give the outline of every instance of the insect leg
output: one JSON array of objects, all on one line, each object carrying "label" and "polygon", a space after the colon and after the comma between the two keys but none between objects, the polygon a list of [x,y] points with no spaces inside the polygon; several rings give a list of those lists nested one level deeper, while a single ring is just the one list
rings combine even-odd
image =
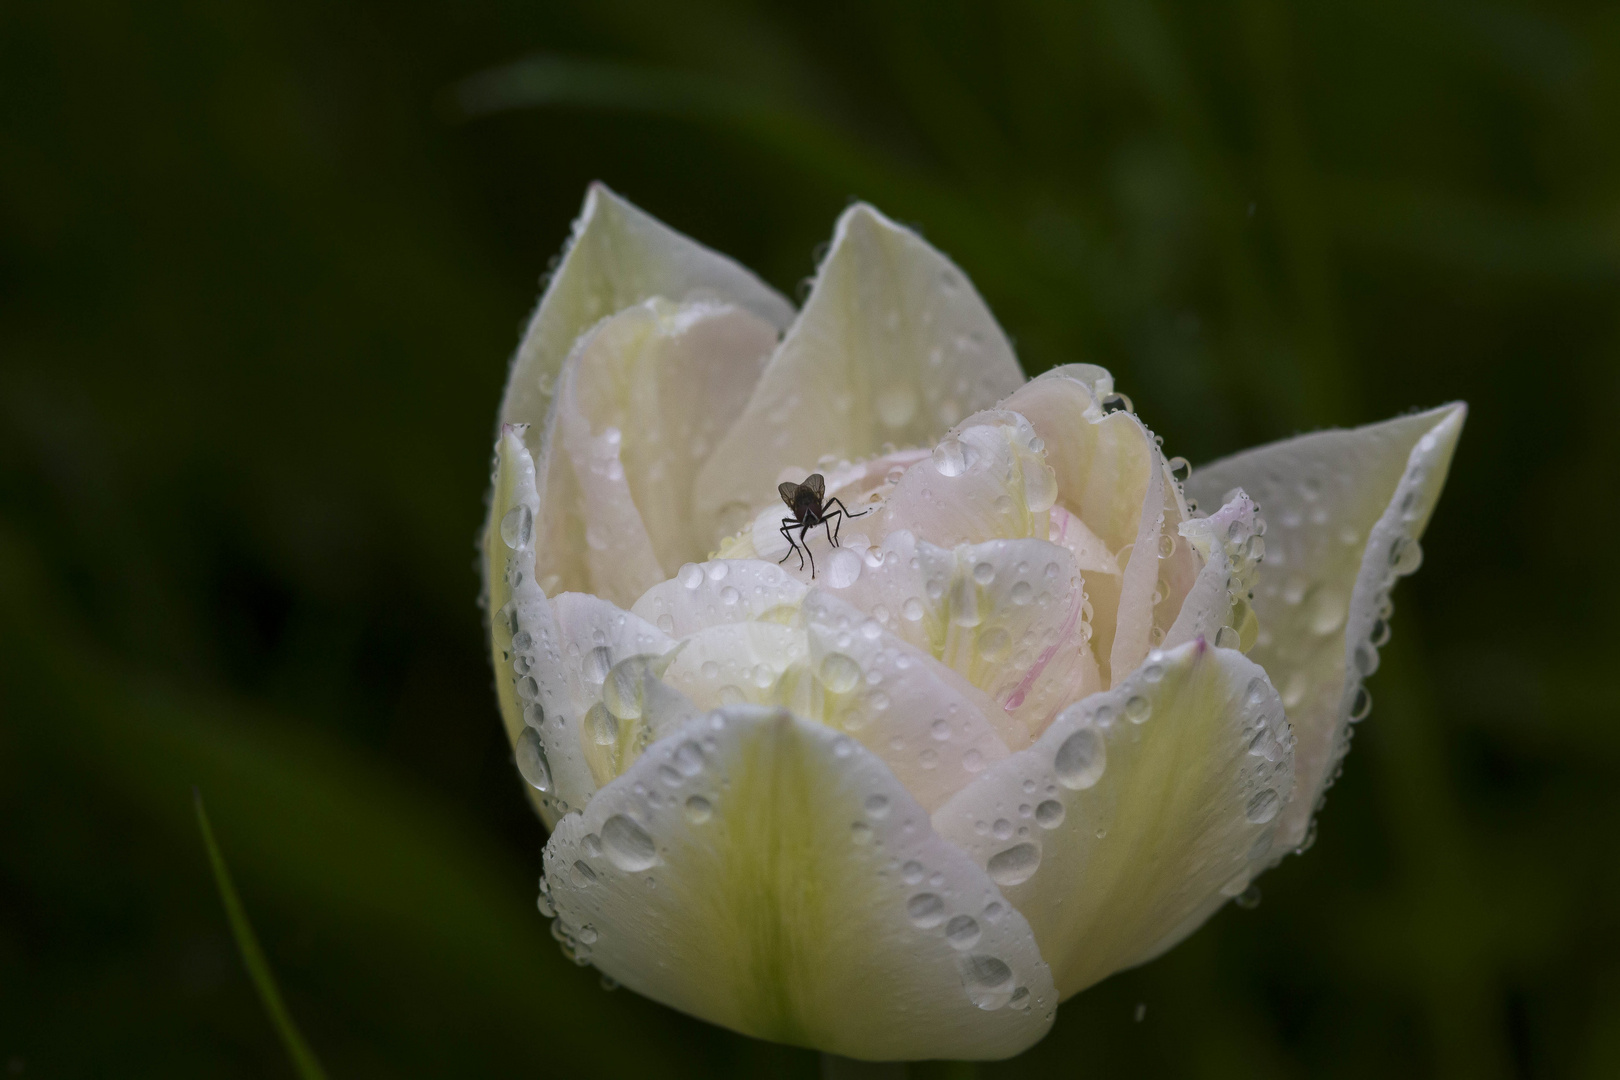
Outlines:
[{"label": "insect leg", "polygon": [[803,552],[795,542],[790,531],[790,526],[798,524],[796,519],[784,518],[778,530],[790,544],[790,550],[779,560],[779,564],[786,561],[795,551],[799,551],[801,560],[801,571],[804,565],[804,559]]},{"label": "insect leg", "polygon": [[[799,540],[805,552],[808,552],[807,535],[808,531],[812,526],[813,522],[806,522],[801,526]],[[809,558],[812,575],[813,580],[816,575],[813,552],[809,552]],[[801,570],[803,565],[801,560]]]},{"label": "insect leg", "polygon": [[837,497],[833,497],[826,500],[824,507],[836,504],[845,515],[850,518],[862,516],[872,511],[873,507],[870,507],[857,513],[852,513],[848,511],[846,506]]},{"label": "insect leg", "polygon": [[837,529],[841,529],[841,522],[844,514],[840,511],[835,510],[823,517],[822,523],[826,528],[830,546],[835,547],[839,546],[838,541],[838,534],[835,528],[834,519],[838,520]]}]

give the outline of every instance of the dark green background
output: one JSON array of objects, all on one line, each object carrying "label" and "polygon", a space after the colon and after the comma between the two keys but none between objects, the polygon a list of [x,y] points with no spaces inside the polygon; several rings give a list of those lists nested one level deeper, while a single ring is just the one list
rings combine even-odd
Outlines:
[{"label": "dark green background", "polygon": [[[495,714],[473,571],[496,404],[519,327],[593,177],[795,293],[843,205],[857,196],[920,228],[974,277],[1033,371],[1074,359],[1107,364],[1168,447],[1197,461],[1322,424],[1357,424],[1462,397],[1473,407],[1418,577],[1402,584],[1375,701],[1309,853],[1266,875],[1257,910],[1226,909],[1172,954],[1071,1000],[1045,1043],[981,1076],[1602,1077],[1620,1076],[1620,695],[1614,675],[1615,431],[1620,372],[1620,8],[1607,0],[1545,4],[1416,0],[781,3],[483,0],[431,8],[370,0],[172,0],[135,4],[18,1],[0,5],[0,1069],[25,1076],[290,1076],[290,1068],[235,953],[190,809],[197,784],[296,1017],[334,1077],[815,1075],[815,1055],[740,1039],[599,983],[561,958],[533,904],[543,831],[526,806]],[[454,92],[464,77],[537,54],[539,63]]]}]

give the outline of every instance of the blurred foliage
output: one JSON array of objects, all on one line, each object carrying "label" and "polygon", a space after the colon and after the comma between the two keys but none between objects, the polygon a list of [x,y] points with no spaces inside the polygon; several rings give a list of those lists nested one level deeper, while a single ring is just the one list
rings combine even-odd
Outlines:
[{"label": "blurred foliage", "polygon": [[142,4],[23,0],[0,6],[0,1060],[11,1076],[289,1076],[292,1070],[236,953],[191,811],[198,785],[292,1012],[332,1076],[816,1076],[815,1055],[738,1038],[619,991],[561,958],[533,904],[543,832],[527,807],[494,711],[471,565],[505,360],[589,180],[599,177],[669,222],[795,290],[845,202],[860,196],[922,229],[974,276],[1033,372],[1071,359],[1106,363],[1171,450],[1201,461],[1261,440],[1464,397],[1474,408],[1418,574],[1398,592],[1394,640],[1371,686],[1377,704],[1328,803],[1316,848],[1265,876],[1258,910],[1227,909],[1172,954],[1071,1000],[1045,1043],[978,1076],[1605,1077],[1620,1075],[1620,684],[1609,674],[1618,584],[1593,558],[1618,522],[1599,481],[1614,461],[1620,346],[1620,7],[1600,2],[1152,0],[824,3],[474,0],[458,5],[172,0]]}]

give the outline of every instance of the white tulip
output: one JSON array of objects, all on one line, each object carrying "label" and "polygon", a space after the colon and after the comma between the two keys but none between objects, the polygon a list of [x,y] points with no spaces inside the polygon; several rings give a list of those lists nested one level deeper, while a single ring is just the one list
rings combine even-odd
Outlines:
[{"label": "white tulip", "polygon": [[[1418,541],[1439,495],[1466,410],[1459,403],[1359,429],[1312,434],[1246,452],[1181,477],[1103,369],[1075,364],[1026,381],[1001,330],[964,274],[916,235],[862,204],[846,210],[801,312],[733,261],[695,244],[597,185],[518,351],[501,413],[485,570],[501,713],[550,836],[540,902],[566,951],[635,991],[738,1032],[864,1059],[1005,1058],[1043,1037],[1061,999],[1171,948],[1282,856],[1303,846],[1387,633],[1389,587],[1419,563]],[[822,527],[807,536],[804,570],[784,539],[777,485],[815,472],[850,511],[834,548]]]}]

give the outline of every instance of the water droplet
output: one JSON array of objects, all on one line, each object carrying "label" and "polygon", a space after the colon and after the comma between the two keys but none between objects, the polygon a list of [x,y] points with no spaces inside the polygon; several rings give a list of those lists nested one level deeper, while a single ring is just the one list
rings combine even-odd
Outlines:
[{"label": "water droplet", "polygon": [[925,612],[924,606],[919,598],[913,597],[907,599],[902,606],[902,614],[907,620],[915,622],[921,620]]},{"label": "water droplet", "polygon": [[1172,458],[1166,463],[1174,479],[1179,483],[1183,483],[1190,477],[1191,469],[1190,461],[1183,457],[1177,456]]},{"label": "water droplet", "polygon": [[1092,787],[1104,772],[1106,757],[1104,744],[1096,732],[1088,728],[1083,728],[1070,735],[1059,747],[1054,758],[1054,770],[1060,783],[1073,790],[1082,790]]},{"label": "water droplet", "polygon": [[1131,722],[1139,724],[1145,722],[1151,716],[1151,704],[1147,698],[1141,695],[1134,695],[1127,700],[1124,710],[1125,715]]},{"label": "water droplet", "polygon": [[590,865],[582,860],[576,860],[573,865],[570,876],[572,883],[578,888],[584,888],[596,882],[597,875]]},{"label": "water droplet", "polygon": [[1343,593],[1330,587],[1321,587],[1310,598],[1307,615],[1308,625],[1313,633],[1322,636],[1333,633],[1343,624],[1346,612],[1346,600]]},{"label": "water droplet", "polygon": [[519,505],[511,508],[502,518],[500,525],[500,531],[503,542],[513,550],[528,546],[532,537],[533,515],[528,507]]},{"label": "water droplet", "polygon": [[997,818],[992,826],[992,834],[998,839],[1005,840],[1011,838],[1013,831],[1013,826],[1010,820],[1003,818]]},{"label": "water droplet", "polygon": [[865,800],[864,807],[867,814],[875,819],[880,820],[887,816],[890,808],[889,798],[881,794],[872,794]]},{"label": "water droplet", "polygon": [[702,771],[705,763],[704,754],[698,743],[694,741],[689,740],[682,743],[676,750],[672,757],[672,762],[681,775],[688,778],[695,776]]},{"label": "water droplet", "polygon": [[822,681],[829,690],[839,694],[848,693],[855,688],[860,679],[861,671],[859,664],[847,655],[835,652],[826,654],[820,666],[820,676]]},{"label": "water droplet", "polygon": [[1363,676],[1367,676],[1376,671],[1379,665],[1379,652],[1368,642],[1361,642],[1354,651],[1354,664],[1357,671]]},{"label": "water droplet", "polygon": [[851,837],[853,842],[860,845],[864,845],[871,842],[873,835],[871,827],[864,822],[858,822],[851,824]]},{"label": "water droplet", "polygon": [[982,585],[989,585],[994,580],[996,571],[994,565],[986,561],[977,563],[973,569],[973,576],[975,581]]},{"label": "water droplet", "polygon": [[1369,691],[1364,686],[1358,688],[1352,702],[1348,717],[1351,722],[1358,722],[1366,718],[1372,706],[1372,699]]},{"label": "water droplet", "polygon": [[721,705],[734,705],[746,703],[747,697],[741,687],[733,684],[728,684],[719,688],[717,692],[717,699]]},{"label": "water droplet", "polygon": [[1053,799],[1041,801],[1035,809],[1035,817],[1038,824],[1045,828],[1050,829],[1054,828],[1061,824],[1066,815],[1066,809],[1061,801]]},{"label": "water droplet", "polygon": [[940,741],[947,741],[950,737],[950,725],[945,719],[941,718],[933,721],[930,726],[930,733],[933,739]]},{"label": "water droplet", "polygon": [[521,775],[532,787],[541,792],[550,792],[552,788],[552,778],[549,764],[539,732],[531,727],[525,727],[516,744],[515,751],[516,762]]},{"label": "water droplet", "polygon": [[720,597],[722,603],[728,606],[734,606],[740,602],[741,596],[738,590],[735,587],[727,585],[721,590]]},{"label": "water droplet", "polygon": [[907,914],[912,923],[919,928],[926,929],[939,925],[945,921],[945,904],[941,897],[932,893],[920,893],[911,897],[907,903]]},{"label": "water droplet", "polygon": [[1245,809],[1246,818],[1250,823],[1263,824],[1273,819],[1280,808],[1281,800],[1276,789],[1266,788],[1251,797]]},{"label": "water droplet", "polygon": [[1168,533],[1161,533],[1158,543],[1159,558],[1166,559],[1173,557],[1176,547],[1176,538],[1172,535]]},{"label": "water droplet", "polygon": [[1014,845],[991,856],[987,863],[987,870],[993,881],[1002,886],[1013,886],[1028,880],[1038,869],[1040,861],[1040,850],[1034,843],[1025,842]]},{"label": "water droplet", "polygon": [[725,580],[729,574],[729,564],[722,560],[715,560],[707,564],[706,571],[709,580],[717,582]]},{"label": "water droplet", "polygon": [[972,447],[954,438],[947,438],[936,445],[932,453],[932,463],[939,473],[947,477],[956,477],[961,475],[976,463],[977,453]]},{"label": "water droplet", "polygon": [[619,722],[606,707],[599,701],[588,710],[584,719],[584,728],[587,736],[596,745],[607,746],[615,744],[619,737]]},{"label": "water droplet", "polygon": [[1418,541],[1410,537],[1403,536],[1396,539],[1390,548],[1389,563],[1396,575],[1410,575],[1420,568],[1422,560],[1422,550]]},{"label": "water droplet", "polygon": [[968,955],[959,960],[959,973],[964,989],[973,1003],[982,1010],[991,1011],[1004,1007],[1011,999],[1013,991],[1013,973],[1007,964],[996,957],[985,955]]},{"label": "water droplet", "polygon": [[1142,677],[1144,681],[1150,684],[1155,684],[1162,680],[1165,674],[1165,668],[1156,664],[1152,664],[1143,669]]},{"label": "water droplet", "polygon": [[700,795],[692,795],[684,802],[684,812],[687,820],[693,824],[701,824],[709,820],[712,815],[712,806],[708,799]]},{"label": "water droplet", "polygon": [[912,860],[905,863],[902,869],[902,879],[909,885],[915,885],[921,882],[925,874],[925,869],[920,862]]},{"label": "water droplet", "polygon": [[946,939],[951,946],[960,950],[968,949],[977,944],[982,935],[979,925],[975,919],[967,915],[957,915],[949,920],[945,928]]},{"label": "water droplet", "polygon": [[606,678],[612,666],[611,659],[611,651],[606,645],[598,645],[587,654],[582,663],[582,675],[588,683],[601,684]]},{"label": "water droplet", "polygon": [[851,549],[841,547],[832,553],[827,566],[826,575],[828,587],[835,589],[844,589],[855,583],[859,579],[863,566],[863,561],[860,554]]},{"label": "water droplet", "polygon": [[580,928],[577,934],[577,938],[582,944],[589,945],[594,944],[598,938],[598,934],[595,928],[590,924],[584,924]]},{"label": "water droplet", "polygon": [[1261,890],[1257,884],[1251,883],[1240,893],[1234,898],[1234,902],[1240,909],[1252,910],[1259,905],[1261,898]]},{"label": "water droplet", "polygon": [[614,814],[603,823],[600,835],[605,852],[614,865],[627,872],[638,872],[652,867],[657,861],[656,848],[652,837],[636,822],[624,814]]}]

